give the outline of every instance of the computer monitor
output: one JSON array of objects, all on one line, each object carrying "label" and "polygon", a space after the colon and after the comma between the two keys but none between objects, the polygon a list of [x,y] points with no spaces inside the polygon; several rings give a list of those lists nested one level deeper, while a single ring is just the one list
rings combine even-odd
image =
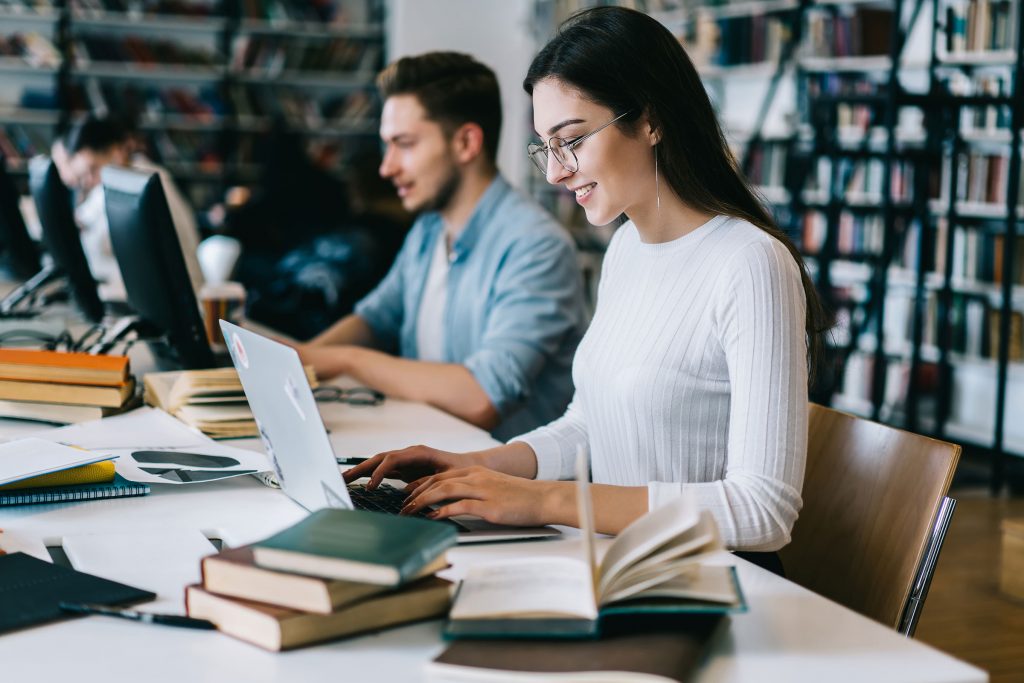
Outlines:
[{"label": "computer monitor", "polygon": [[185,368],[208,368],[216,364],[206,337],[203,323],[162,185],[158,174],[108,166],[101,170],[112,246],[122,274],[129,302],[143,323],[162,332]]},{"label": "computer monitor", "polygon": [[38,248],[29,235],[19,208],[20,194],[13,180],[7,172],[7,158],[0,152],[0,251],[5,266],[13,277],[19,280],[26,280],[41,270],[41,262]]},{"label": "computer monitor", "polygon": [[84,317],[97,324],[104,318],[104,306],[98,295],[97,284],[93,277],[83,250],[79,230],[74,218],[73,199],[70,190],[65,186],[53,161],[44,157],[36,157],[29,162],[29,187],[34,200],[42,227],[42,242],[52,260],[57,273],[65,278],[72,298]]}]

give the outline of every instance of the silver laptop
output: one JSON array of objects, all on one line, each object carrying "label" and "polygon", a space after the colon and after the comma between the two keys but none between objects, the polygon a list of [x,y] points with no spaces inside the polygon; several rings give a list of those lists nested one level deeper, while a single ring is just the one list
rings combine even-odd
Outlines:
[{"label": "silver laptop", "polygon": [[[395,512],[401,509],[404,493],[389,486],[370,492],[361,486],[346,486],[315,399],[296,350],[222,320],[220,324],[233,362],[237,370],[266,451],[271,460],[282,491],[310,512],[327,507]],[[459,528],[459,542],[518,540],[558,535],[559,531],[550,527],[521,528],[496,525],[477,518],[459,518],[453,521]]]}]

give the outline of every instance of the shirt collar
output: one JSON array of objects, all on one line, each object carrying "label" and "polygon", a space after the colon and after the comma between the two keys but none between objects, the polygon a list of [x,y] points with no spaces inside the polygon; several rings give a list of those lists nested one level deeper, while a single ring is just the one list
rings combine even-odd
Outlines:
[{"label": "shirt collar", "polygon": [[[455,262],[471,251],[475,245],[500,204],[511,189],[508,182],[498,173],[478,201],[466,225],[452,247],[451,261]],[[443,231],[443,222],[438,213],[432,215],[433,231],[438,238]]]}]

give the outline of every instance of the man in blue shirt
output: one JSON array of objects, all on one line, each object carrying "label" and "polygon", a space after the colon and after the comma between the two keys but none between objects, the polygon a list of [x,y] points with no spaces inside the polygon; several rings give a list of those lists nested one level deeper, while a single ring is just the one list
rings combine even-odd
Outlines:
[{"label": "man in blue shirt", "polygon": [[560,417],[572,396],[571,361],[584,328],[582,284],[574,248],[565,230],[535,203],[513,189],[500,175],[495,164],[501,123],[500,95],[494,72],[465,54],[438,52],[397,60],[378,75],[378,87],[384,99],[380,131],[385,148],[380,174],[394,183],[405,209],[420,214],[388,275],[349,315],[299,350],[321,377],[345,374],[390,396],[426,402],[492,432],[496,438],[507,439]]}]

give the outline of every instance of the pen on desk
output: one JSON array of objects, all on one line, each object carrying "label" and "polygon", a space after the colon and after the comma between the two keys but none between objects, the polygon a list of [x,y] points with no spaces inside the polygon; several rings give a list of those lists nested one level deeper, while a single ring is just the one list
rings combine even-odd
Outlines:
[{"label": "pen on desk", "polygon": [[116,608],[98,604],[67,602],[61,601],[58,607],[65,612],[88,615],[104,615],[118,617],[148,623],[199,629],[216,629],[216,625],[209,621],[185,616],[164,614],[157,614],[128,609]]}]

